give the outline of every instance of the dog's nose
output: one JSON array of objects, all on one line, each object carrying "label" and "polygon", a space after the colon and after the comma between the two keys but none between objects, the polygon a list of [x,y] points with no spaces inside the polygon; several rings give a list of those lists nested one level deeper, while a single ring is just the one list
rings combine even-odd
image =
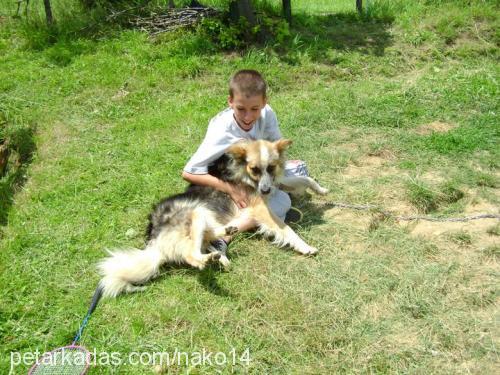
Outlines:
[{"label": "dog's nose", "polygon": [[261,189],[261,193],[265,195],[269,194],[271,192],[271,188],[269,188],[265,190],[263,189]]}]

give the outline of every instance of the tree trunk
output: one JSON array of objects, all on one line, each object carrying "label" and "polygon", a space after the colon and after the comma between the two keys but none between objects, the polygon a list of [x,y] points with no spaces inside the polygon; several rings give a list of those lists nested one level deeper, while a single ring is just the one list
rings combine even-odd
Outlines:
[{"label": "tree trunk", "polygon": [[9,156],[9,150],[8,145],[6,141],[0,141],[0,177],[2,177],[6,172],[7,165]]},{"label": "tree trunk", "polygon": [[240,17],[244,17],[249,23],[251,27],[256,26],[256,19],[253,6],[250,0],[233,0],[230,4],[230,17],[233,22],[239,22]]},{"label": "tree trunk", "polygon": [[361,13],[362,11],[362,0],[356,0],[356,6],[358,13]]},{"label": "tree trunk", "polygon": [[81,2],[85,10],[89,10],[95,7],[95,0],[83,0],[79,1]]},{"label": "tree trunk", "polygon": [[44,4],[46,16],[47,25],[50,26],[52,26],[54,22],[50,1],[51,0],[44,0]]},{"label": "tree trunk", "polygon": [[283,8],[283,12],[284,16],[290,26],[292,22],[291,2],[291,0],[283,0],[282,3]]}]

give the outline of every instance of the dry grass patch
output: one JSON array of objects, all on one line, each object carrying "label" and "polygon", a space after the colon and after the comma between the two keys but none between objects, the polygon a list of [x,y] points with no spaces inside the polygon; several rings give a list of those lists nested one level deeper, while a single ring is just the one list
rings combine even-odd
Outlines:
[{"label": "dry grass patch", "polygon": [[427,124],[421,125],[416,129],[416,133],[420,135],[429,135],[433,133],[446,133],[456,128],[457,126],[453,124],[443,122],[439,121],[434,121],[434,122]]},{"label": "dry grass patch", "polygon": [[349,164],[342,174],[345,177],[349,179],[354,179],[370,177],[379,177],[396,175],[400,172],[394,167],[389,165],[390,161],[395,159],[394,155],[390,150],[384,149],[376,152],[368,153],[361,157],[353,161],[353,163]]},{"label": "dry grass patch", "polygon": [[[466,222],[433,222],[421,220],[406,225],[412,236],[421,236],[427,238],[432,238],[439,237],[444,235],[447,236],[458,233],[468,233],[472,238],[471,245],[481,247],[492,245],[499,245],[500,243],[499,237],[488,234],[488,229],[497,224],[498,220],[496,219],[482,219]],[[463,240],[464,245],[467,241]]]}]

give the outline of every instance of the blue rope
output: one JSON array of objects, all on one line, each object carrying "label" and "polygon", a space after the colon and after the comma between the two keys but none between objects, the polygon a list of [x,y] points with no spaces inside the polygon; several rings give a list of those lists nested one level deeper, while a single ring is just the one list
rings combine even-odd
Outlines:
[{"label": "blue rope", "polygon": [[72,345],[74,345],[79,341],[84,330],[88,323],[88,321],[91,315],[91,313],[87,313],[81,325],[80,326],[78,331],[73,341]]},{"label": "blue rope", "polygon": [[91,315],[95,309],[99,301],[102,296],[102,287],[99,285],[96,289],[92,299],[91,304],[87,313],[81,324],[77,333],[73,341],[72,345],[74,345],[79,341],[84,330],[87,325]]}]

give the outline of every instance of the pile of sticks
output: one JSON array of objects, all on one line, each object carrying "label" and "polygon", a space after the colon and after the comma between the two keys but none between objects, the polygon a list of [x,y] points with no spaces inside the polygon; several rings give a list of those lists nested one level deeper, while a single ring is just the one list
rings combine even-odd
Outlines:
[{"label": "pile of sticks", "polygon": [[130,24],[134,27],[146,32],[153,36],[165,32],[174,30],[183,27],[192,26],[206,17],[214,16],[219,12],[215,9],[206,7],[192,7],[190,8],[166,9],[160,13],[153,13],[149,16],[136,16],[130,19]]}]

